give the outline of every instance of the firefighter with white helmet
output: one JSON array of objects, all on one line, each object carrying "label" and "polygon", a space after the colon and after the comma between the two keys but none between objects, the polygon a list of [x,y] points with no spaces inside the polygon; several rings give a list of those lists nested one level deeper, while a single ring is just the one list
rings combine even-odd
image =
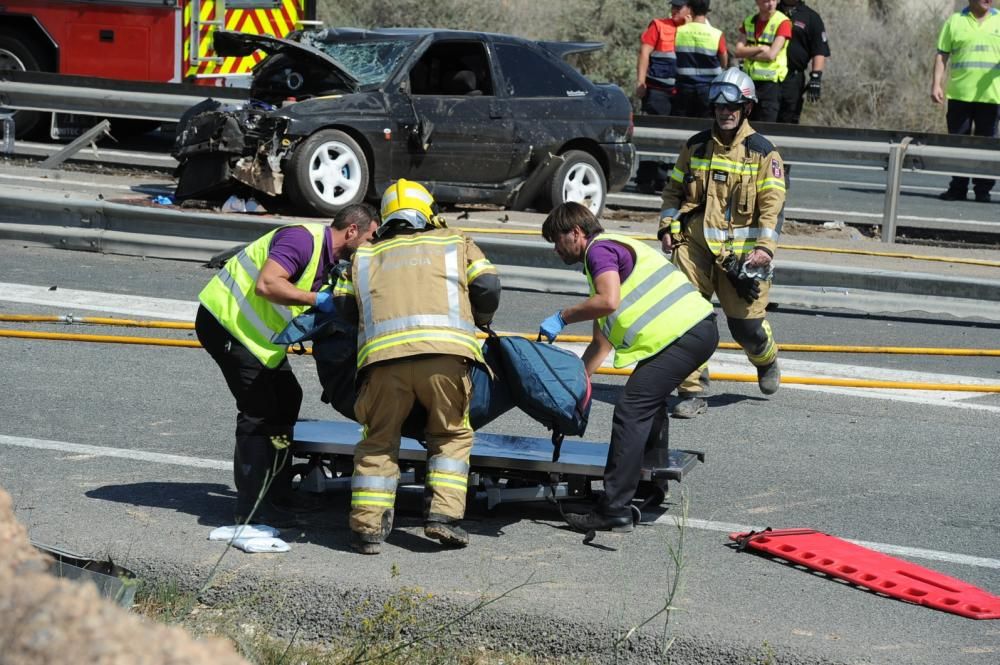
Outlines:
[{"label": "firefighter with white helmet", "polygon": [[336,306],[346,318],[358,320],[358,372],[361,382],[355,409],[364,437],[355,450],[350,521],[352,547],[363,554],[377,554],[391,527],[399,471],[398,460],[402,424],[417,403],[426,410],[425,439],[428,452],[425,501],[425,535],[451,547],[465,547],[470,539],[458,523],[464,516],[473,432],[469,424],[470,363],[484,363],[475,328],[490,322],[499,304],[500,285],[496,270],[473,241],[459,231],[448,229],[430,193],[419,183],[401,179],[391,184],[382,197],[380,225],[370,243],[358,248],[350,268],[337,283],[334,291]]},{"label": "firefighter with white helmet", "polygon": [[[693,135],[682,149],[663,192],[658,234],[664,251],[671,254],[673,263],[685,273],[706,299],[716,295],[726,315],[730,332],[757,370],[759,388],[766,395],[774,394],[780,386],[780,371],[777,359],[778,348],[765,315],[770,285],[771,265],[777,245],[786,193],[785,166],[773,144],[753,129],[747,120],[757,100],[753,79],[737,68],[727,69],[712,82],[708,93],[715,120],[712,129]],[[708,410],[704,395],[709,383],[706,365],[683,381],[672,415],[690,419]]]}]

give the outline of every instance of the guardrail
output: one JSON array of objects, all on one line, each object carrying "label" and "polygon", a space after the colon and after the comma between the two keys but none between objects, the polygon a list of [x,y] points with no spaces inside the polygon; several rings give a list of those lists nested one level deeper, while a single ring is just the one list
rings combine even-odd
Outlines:
[{"label": "guardrail", "polygon": [[[886,194],[881,225],[881,238],[885,243],[895,240],[900,184],[904,171],[930,171],[1000,178],[1000,139],[886,131],[814,127],[756,122],[755,127],[777,145],[785,161],[819,164],[836,164],[884,169],[886,173]],[[107,116],[126,117],[172,122],[179,120],[184,111],[207,97],[215,97],[236,103],[248,97],[245,89],[204,87],[188,85],[135,83],[41,73],[0,71],[0,107]],[[651,116],[638,116],[635,121],[634,142],[640,154],[669,158],[675,155],[692,134],[709,126],[705,120]]]}]

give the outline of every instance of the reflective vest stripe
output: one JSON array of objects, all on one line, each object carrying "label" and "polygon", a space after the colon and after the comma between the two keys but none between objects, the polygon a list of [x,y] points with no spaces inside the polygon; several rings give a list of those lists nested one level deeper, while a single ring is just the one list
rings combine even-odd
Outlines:
[{"label": "reflective vest stripe", "polygon": [[384,321],[374,325],[369,338],[375,338],[416,328],[457,328],[475,334],[475,326],[462,320],[460,316],[448,315],[416,315]]},{"label": "reflective vest stripe", "polygon": [[689,283],[681,283],[667,297],[660,299],[635,320],[626,332],[622,342],[626,346],[632,346],[637,340],[637,335],[654,320],[686,296],[697,293],[693,286]]},{"label": "reflective vest stripe", "polygon": [[394,346],[424,342],[443,343],[460,345],[473,352],[477,359],[482,357],[482,350],[477,341],[474,334],[464,334],[458,331],[439,329],[435,330],[417,330],[400,333],[369,341],[359,349],[358,358],[358,367],[360,368],[369,355],[375,351]]},{"label": "reflective vest stripe", "polygon": [[682,87],[708,86],[716,76],[722,73],[721,61],[718,54],[722,35],[721,31],[706,24],[692,22],[678,28],[675,47],[677,56],[677,85]]},{"label": "reflective vest stripe", "polygon": [[[661,281],[665,280],[677,269],[672,265],[665,262],[663,266],[644,278],[642,282],[630,289],[629,293],[621,298],[617,310],[606,316],[602,329],[606,337],[611,338],[611,331],[619,318],[619,312],[626,311],[659,285]],[[627,329],[623,334],[623,339],[630,337]]]},{"label": "reflective vest stripe", "polygon": [[[255,284],[261,271],[249,256],[244,249],[236,255],[237,260]],[[278,314],[286,325],[294,318],[288,307],[267,301],[273,311]]]},{"label": "reflective vest stripe", "polygon": [[262,321],[253,307],[247,300],[245,295],[236,282],[234,276],[224,268],[218,277],[228,290],[236,302],[240,313],[253,328],[256,333],[262,338],[269,339],[273,334],[272,329]]},{"label": "reflective vest stripe", "polygon": [[676,64],[677,56],[675,52],[671,51],[653,51],[650,55],[649,67],[647,73],[647,80],[662,84],[666,86],[673,86],[676,82]]}]

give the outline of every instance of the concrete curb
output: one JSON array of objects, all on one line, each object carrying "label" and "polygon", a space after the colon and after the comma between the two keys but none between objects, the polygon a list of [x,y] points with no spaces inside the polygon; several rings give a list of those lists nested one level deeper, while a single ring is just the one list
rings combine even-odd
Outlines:
[{"label": "concrete curb", "polygon": [[[218,252],[252,241],[276,226],[298,220],[270,216],[266,218],[141,206],[78,198],[49,198],[7,190],[0,192],[0,238],[51,247],[155,258],[206,261]],[[779,282],[774,291],[779,295],[785,287],[856,290],[993,302],[1000,301],[1000,280],[952,277],[926,273],[876,270],[786,261],[779,261],[776,266]],[[531,268],[529,272],[505,270],[510,288],[569,293],[586,293],[586,284],[580,271],[564,265],[548,243],[484,236],[475,239],[493,263],[507,267]]]}]

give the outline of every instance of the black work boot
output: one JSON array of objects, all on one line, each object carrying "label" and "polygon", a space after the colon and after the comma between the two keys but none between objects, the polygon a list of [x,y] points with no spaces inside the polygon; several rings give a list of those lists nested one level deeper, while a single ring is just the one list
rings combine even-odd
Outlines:
[{"label": "black work boot", "polygon": [[469,544],[470,538],[467,532],[458,525],[459,520],[438,515],[431,514],[425,523],[424,532],[426,537],[437,540],[444,546],[454,548],[464,548]]},{"label": "black work boot", "polygon": [[706,412],[708,407],[707,401],[703,398],[701,393],[678,392],[678,396],[681,400],[674,405],[671,413],[674,418],[687,419],[694,418]]},{"label": "black work boot", "polygon": [[780,384],[781,374],[777,359],[775,361],[767,365],[761,367],[757,367],[758,381],[759,388],[764,395],[772,395],[778,391]]},{"label": "black work boot", "polygon": [[373,555],[380,554],[381,550],[381,544],[382,540],[378,534],[363,534],[352,531],[351,533],[350,546],[355,550],[362,554],[369,555]]},{"label": "black work boot", "polygon": [[622,516],[609,515],[595,510],[585,514],[573,513],[565,514],[565,519],[570,526],[579,532],[600,531],[608,531],[626,533],[633,531],[634,526],[631,510]]}]

